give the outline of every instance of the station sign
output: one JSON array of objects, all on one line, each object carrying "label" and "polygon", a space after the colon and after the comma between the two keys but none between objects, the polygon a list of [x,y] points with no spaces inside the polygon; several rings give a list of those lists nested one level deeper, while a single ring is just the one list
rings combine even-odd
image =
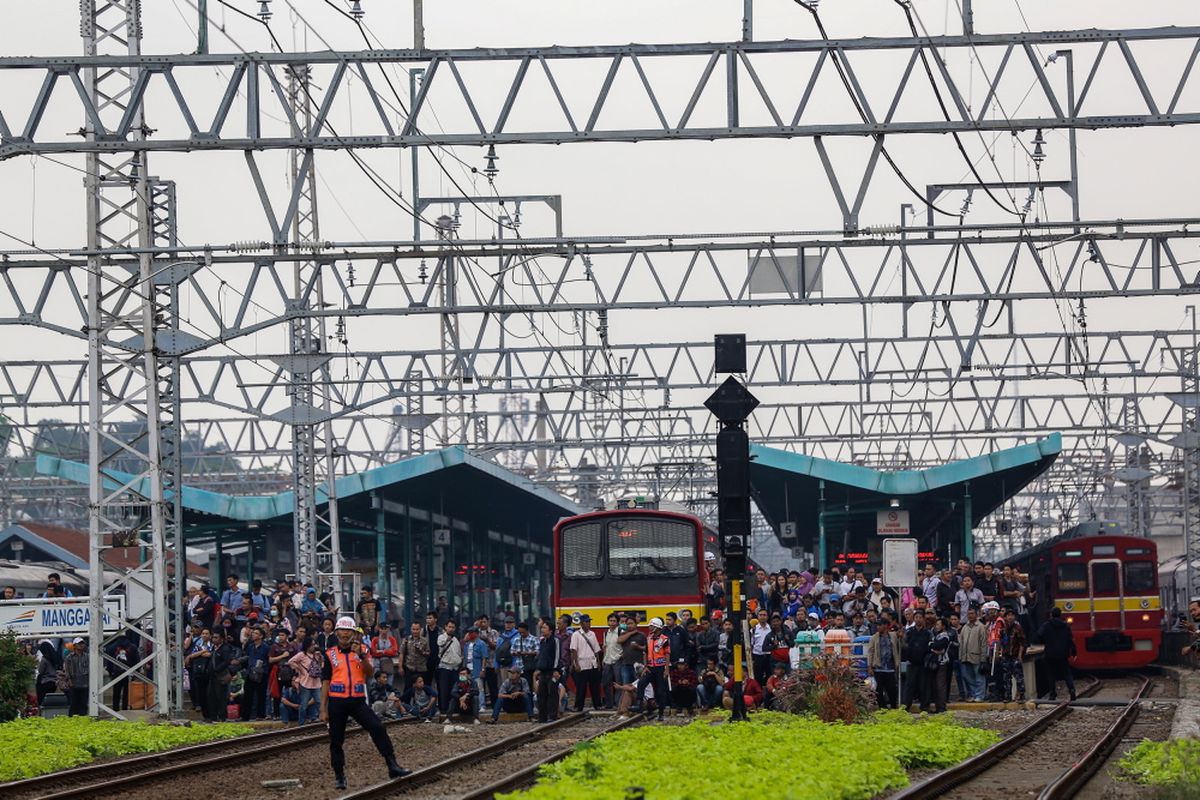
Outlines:
[{"label": "station sign", "polygon": [[911,532],[909,514],[908,510],[891,509],[877,512],[877,533],[881,536],[910,536]]},{"label": "station sign", "polygon": [[[91,612],[88,597],[65,599],[45,599],[35,598],[0,602],[0,630],[12,631],[19,638],[44,636],[51,637],[86,636],[90,633]],[[103,624],[105,632],[116,632],[125,613],[125,602],[122,596],[105,597],[105,611]]]}]

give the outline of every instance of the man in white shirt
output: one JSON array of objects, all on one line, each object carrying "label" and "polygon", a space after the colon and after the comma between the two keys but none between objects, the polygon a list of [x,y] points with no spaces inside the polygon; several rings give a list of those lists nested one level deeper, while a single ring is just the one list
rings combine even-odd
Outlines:
[{"label": "man in white shirt", "polygon": [[968,623],[968,611],[973,608],[977,611],[980,611],[985,600],[982,592],[974,586],[973,578],[968,575],[961,578],[961,588],[956,592],[955,601],[961,621],[964,625]]},{"label": "man in white shirt", "polygon": [[855,567],[848,566],[843,579],[838,586],[838,593],[844,598],[853,594],[860,582]]},{"label": "man in white shirt", "polygon": [[937,605],[937,589],[940,579],[934,564],[930,563],[925,565],[924,574],[921,585],[922,593],[927,600],[930,608],[936,609]]},{"label": "man in white shirt", "polygon": [[816,582],[812,592],[814,599],[819,606],[829,595],[837,593],[833,579],[831,570],[825,570],[820,580]]},{"label": "man in white shirt", "polygon": [[614,685],[619,682],[620,672],[621,645],[618,640],[620,633],[618,626],[619,621],[616,614],[610,614],[607,619],[608,627],[603,639],[603,656],[601,670],[601,688],[605,708],[614,709],[617,701],[614,692]]},{"label": "man in white shirt", "polygon": [[874,608],[877,613],[882,612],[882,604],[883,598],[887,596],[883,589],[882,579],[877,577],[872,580],[871,586],[867,593],[867,600],[868,606]]},{"label": "man in white shirt", "polygon": [[751,633],[751,650],[754,675],[760,685],[765,685],[765,681],[771,672],[770,655],[764,648],[766,639],[771,630],[768,611],[761,607],[757,613],[758,621]]},{"label": "man in white shirt", "polygon": [[601,696],[601,646],[595,633],[591,628],[591,617],[583,613],[580,617],[580,627],[571,634],[569,645],[570,658],[576,684],[575,712],[582,712],[588,691],[590,691],[594,709],[599,710],[603,703]]}]

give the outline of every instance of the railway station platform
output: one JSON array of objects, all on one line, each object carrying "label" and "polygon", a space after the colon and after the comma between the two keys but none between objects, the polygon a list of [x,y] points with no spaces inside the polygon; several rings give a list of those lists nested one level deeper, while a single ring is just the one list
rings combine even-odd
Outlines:
[{"label": "railway station platform", "polygon": [[[522,616],[549,614],[552,573],[551,529],[559,518],[584,511],[577,504],[461,447],[451,447],[338,478],[335,485],[343,573],[359,574],[363,585],[371,585],[379,597],[390,598],[404,620],[412,620],[444,599],[462,615],[491,614],[508,607]],[[218,587],[231,571],[247,582],[257,577],[271,582],[293,569],[293,492],[264,496],[222,494],[184,486],[181,498],[186,546],[212,549],[212,585]],[[37,464],[38,472],[86,484],[88,473],[86,464],[40,455]],[[319,493],[319,517],[328,515],[328,497]],[[114,473],[113,480],[130,480],[130,476]]]},{"label": "railway station platform", "polygon": [[764,446],[751,446],[750,487],[757,506],[775,530],[781,544],[821,569],[836,565],[877,570],[882,563],[882,540],[887,536],[917,537],[922,560],[952,565],[958,557],[974,560],[973,531],[976,525],[1049,468],[1062,450],[1061,434],[1056,433],[1035,442],[922,470],[887,472]]}]

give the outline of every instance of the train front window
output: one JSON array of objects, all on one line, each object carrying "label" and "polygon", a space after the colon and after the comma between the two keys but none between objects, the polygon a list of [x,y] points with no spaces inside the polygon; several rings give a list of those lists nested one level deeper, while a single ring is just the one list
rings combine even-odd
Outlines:
[{"label": "train front window", "polygon": [[1110,562],[1093,563],[1092,576],[1092,588],[1093,594],[1102,595],[1109,595],[1116,594],[1119,589],[1119,581],[1118,564]]},{"label": "train front window", "polygon": [[1088,586],[1086,565],[1081,563],[1059,563],[1057,571],[1058,592],[1085,592]]},{"label": "train front window", "polygon": [[1141,594],[1154,593],[1155,579],[1155,563],[1147,561],[1125,562],[1124,569],[1125,589],[1127,594]]},{"label": "train front window", "polygon": [[614,577],[628,578],[645,577],[683,577],[696,574],[696,532],[693,524],[669,519],[630,518],[609,520],[607,526],[609,574]]},{"label": "train front window", "polygon": [[598,521],[581,523],[562,528],[560,532],[560,550],[562,566],[562,576],[566,578],[600,578],[603,574],[602,547],[602,525]]}]

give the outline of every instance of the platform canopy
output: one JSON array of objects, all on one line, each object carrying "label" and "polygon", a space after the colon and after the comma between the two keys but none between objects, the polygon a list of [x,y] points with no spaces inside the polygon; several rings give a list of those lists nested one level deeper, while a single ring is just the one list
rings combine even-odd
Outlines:
[{"label": "platform canopy", "polygon": [[[1031,443],[922,470],[887,472],[763,446],[752,446],[751,481],[753,499],[784,545],[816,554],[818,563],[822,561],[819,544],[823,527],[828,544],[825,563],[857,560],[848,556],[867,553],[889,523],[894,535],[910,535],[921,541],[921,550],[940,562],[973,552],[969,531],[1048,468],[1061,451],[1061,435],[1057,433]],[[795,540],[782,535],[786,523],[794,523]]]},{"label": "platform canopy", "polygon": [[[585,510],[572,501],[494,463],[471,454],[466,448],[455,446],[339,478],[335,485],[342,524],[374,530],[379,501],[403,515],[402,508],[445,517],[474,529],[536,534],[548,544],[550,529],[558,519]],[[184,486],[182,500],[189,541],[198,529],[276,525],[290,528],[294,499],[292,491],[265,496],[223,494]],[[37,468],[40,473],[85,483],[88,475],[87,464],[42,455],[38,457]],[[149,492],[144,479],[130,486],[136,491]],[[132,477],[114,472],[113,479],[124,481]],[[318,503],[326,503],[325,492],[318,493]]]},{"label": "platform canopy", "polygon": [[[524,615],[548,614],[552,567],[551,531],[557,520],[586,510],[566,498],[461,447],[450,447],[339,478],[336,483],[342,573],[372,579],[376,591],[400,604],[400,617],[410,620],[448,597],[452,607],[469,614],[509,609]],[[220,583],[222,569],[230,565],[249,581],[256,574],[275,580],[293,563],[293,491],[264,496],[223,494],[184,486],[181,497],[185,541],[188,546],[214,545],[215,582]],[[87,464],[39,455],[37,466],[39,473],[84,483],[89,479]],[[148,482],[115,472],[109,476],[112,489],[129,481],[132,490],[148,494]],[[319,493],[318,504],[327,508],[327,498]]]}]

